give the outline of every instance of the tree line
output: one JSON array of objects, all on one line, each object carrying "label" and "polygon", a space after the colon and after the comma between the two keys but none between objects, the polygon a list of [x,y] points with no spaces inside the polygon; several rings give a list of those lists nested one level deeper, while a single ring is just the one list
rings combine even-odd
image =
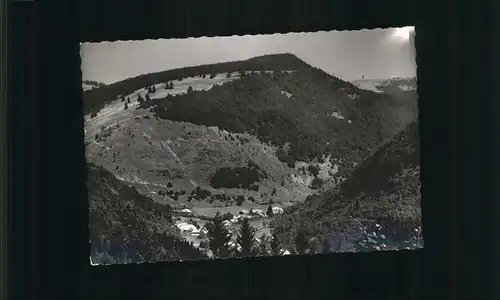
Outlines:
[{"label": "tree line", "polygon": [[218,73],[225,74],[245,70],[282,70],[289,69],[298,70],[311,67],[292,54],[283,53],[285,54],[274,54],[261,56],[253,58],[247,60],[189,67],[175,69],[154,73],[145,74],[130,78],[125,79],[112,84],[102,86],[83,92],[84,108],[84,114],[88,114],[93,112],[97,112],[107,104],[114,100],[119,95],[125,95],[130,94],[145,87],[164,82],[170,82],[174,80],[181,80],[187,77],[203,76],[203,74],[211,74],[212,79]]}]

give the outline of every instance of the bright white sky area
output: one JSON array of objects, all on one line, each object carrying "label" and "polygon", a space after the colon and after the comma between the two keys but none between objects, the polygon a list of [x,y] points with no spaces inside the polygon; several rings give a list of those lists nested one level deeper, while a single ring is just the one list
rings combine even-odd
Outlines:
[{"label": "bright white sky area", "polygon": [[222,37],[128,41],[92,43],[82,43],[81,48],[83,80],[93,80],[108,84],[142,74],[189,66],[248,59],[259,55],[288,52],[294,54],[306,62],[327,72],[348,81],[360,79],[363,74],[365,78],[382,79],[395,76],[404,77],[416,76],[416,69],[413,27],[394,28],[352,31],[332,31],[324,32]]}]

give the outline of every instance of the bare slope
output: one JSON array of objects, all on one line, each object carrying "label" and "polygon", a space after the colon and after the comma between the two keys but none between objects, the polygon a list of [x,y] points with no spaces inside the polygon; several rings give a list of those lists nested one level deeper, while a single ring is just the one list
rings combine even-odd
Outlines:
[{"label": "bare slope", "polygon": [[[183,122],[175,122],[167,120],[157,120],[149,114],[141,112],[142,116],[137,115],[121,122],[98,133],[96,138],[89,135],[87,143],[87,159],[105,167],[123,181],[133,185],[160,203],[168,203],[176,207],[189,206],[219,206],[223,207],[227,204],[234,205],[237,195],[245,195],[248,199],[253,196],[254,202],[267,204],[271,199],[271,193],[275,202],[301,200],[311,192],[307,185],[311,180],[309,176],[304,176],[279,161],[276,157],[274,148],[264,145],[251,135],[230,134],[215,127],[206,127]],[[215,194],[223,194],[233,198],[220,200],[209,203],[210,197],[190,195],[198,186]],[[172,195],[170,191],[178,193]]]}]

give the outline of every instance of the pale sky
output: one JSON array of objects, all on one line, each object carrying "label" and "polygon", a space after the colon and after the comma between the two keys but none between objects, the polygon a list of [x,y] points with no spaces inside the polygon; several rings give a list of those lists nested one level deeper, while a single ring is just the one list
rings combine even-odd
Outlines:
[{"label": "pale sky", "polygon": [[86,43],[81,44],[82,68],[82,80],[93,80],[109,84],[130,77],[182,67],[246,59],[260,55],[286,52],[294,54],[309,64],[322,69],[328,73],[349,81],[361,78],[362,73],[367,78],[385,79],[395,76],[405,77],[416,76],[415,49],[411,39],[407,40],[405,31],[394,28],[352,31],[337,31],[264,35],[202,38],[172,39]]}]

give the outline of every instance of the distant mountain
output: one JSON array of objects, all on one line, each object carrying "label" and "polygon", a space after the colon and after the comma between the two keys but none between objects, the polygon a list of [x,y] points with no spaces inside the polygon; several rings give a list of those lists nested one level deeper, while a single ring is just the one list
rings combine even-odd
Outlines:
[{"label": "distant mountain", "polygon": [[353,84],[357,86],[362,89],[373,91],[377,93],[384,93],[389,95],[396,99],[413,106],[416,112],[417,108],[416,104],[418,98],[417,89],[417,79],[414,77],[394,77],[387,79],[366,79],[353,81]]},{"label": "distant mountain", "polygon": [[321,241],[321,237],[326,237],[332,241],[337,250],[347,250],[356,247],[355,242],[361,237],[363,230],[375,230],[375,226],[382,226],[380,231],[389,240],[401,244],[411,238],[413,231],[421,226],[419,145],[418,126],[416,121],[405,128],[405,129],[357,167],[350,177],[339,186],[324,193],[308,197],[304,203],[299,203],[287,209],[283,215],[273,221],[273,229],[280,234],[283,240],[292,243],[294,234],[301,228],[305,228],[309,234],[317,241]]},{"label": "distant mountain", "polygon": [[357,86],[362,89],[373,91],[379,93],[386,93],[391,94],[391,92],[400,91],[417,91],[417,82],[415,77],[393,77],[388,79],[362,79],[353,81],[353,84]]},{"label": "distant mountain", "polygon": [[155,203],[147,197],[138,193],[136,189],[127,185],[115,178],[113,174],[101,167],[88,163],[87,183],[89,194],[90,213],[89,217],[91,249],[93,262],[103,264],[116,262],[116,258],[122,258],[126,262],[198,259],[206,257],[202,252],[180,238],[180,233],[173,223],[171,208],[167,205],[160,205]]},{"label": "distant mountain", "polygon": [[[139,76],[84,92],[86,157],[89,163],[100,166],[113,176],[113,184],[128,186],[146,198],[141,203],[154,202],[154,208],[144,207],[146,211],[172,211],[173,219],[161,220],[161,228],[174,228],[169,236],[177,236],[190,245],[201,248],[204,240],[203,227],[217,213],[239,215],[253,215],[252,223],[260,233],[270,234],[269,222],[275,218],[264,213],[272,205],[272,210],[287,211],[303,206],[293,204],[305,200],[308,206],[314,194],[326,195],[339,188],[344,190],[362,165],[417,119],[417,98],[414,89],[398,94],[389,89],[382,93],[369,91],[330,75],[290,54],[278,54],[256,57],[248,60],[184,68]],[[109,202],[101,198],[112,194],[105,180],[97,180],[89,191],[98,201]],[[118,205],[103,208],[110,212],[117,209],[123,214],[131,216],[137,214],[142,220],[142,209],[132,213]],[[98,233],[110,226],[91,229]],[[240,225],[229,225],[234,231]],[[313,201],[318,208],[322,201]],[[119,195],[115,200],[128,197]]]}]

